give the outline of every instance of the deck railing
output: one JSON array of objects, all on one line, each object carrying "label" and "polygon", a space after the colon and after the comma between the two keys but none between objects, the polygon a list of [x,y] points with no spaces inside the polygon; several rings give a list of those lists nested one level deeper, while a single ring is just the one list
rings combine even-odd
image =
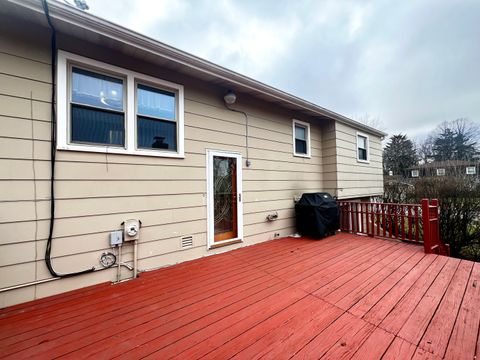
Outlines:
[{"label": "deck railing", "polygon": [[420,204],[406,204],[349,201],[339,201],[340,211],[340,229],[343,231],[375,237],[389,238],[417,243],[423,243],[424,247],[425,253],[433,253],[445,255],[449,255],[449,250],[448,245],[443,244],[440,238],[439,223],[439,211],[438,200],[434,199],[431,202],[427,199],[423,199]]}]

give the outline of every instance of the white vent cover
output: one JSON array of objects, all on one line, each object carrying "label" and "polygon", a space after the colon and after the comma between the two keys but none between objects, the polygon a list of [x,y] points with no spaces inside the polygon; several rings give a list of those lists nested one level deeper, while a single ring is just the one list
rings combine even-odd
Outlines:
[{"label": "white vent cover", "polygon": [[193,247],[193,236],[185,236],[181,238],[181,246],[182,248],[186,248]]}]

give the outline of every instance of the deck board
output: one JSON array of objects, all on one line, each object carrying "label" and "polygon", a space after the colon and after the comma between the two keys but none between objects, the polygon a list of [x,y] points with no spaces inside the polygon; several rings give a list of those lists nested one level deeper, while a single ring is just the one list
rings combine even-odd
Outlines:
[{"label": "deck board", "polygon": [[421,246],[342,233],[320,241],[288,238],[268,242],[142,274],[138,279],[114,285],[104,284],[77,290],[0,310],[0,357],[10,359],[40,358],[95,359],[125,358],[236,359],[308,359],[312,358],[339,359],[472,359],[479,350],[480,302],[480,264],[434,255],[425,255]]}]

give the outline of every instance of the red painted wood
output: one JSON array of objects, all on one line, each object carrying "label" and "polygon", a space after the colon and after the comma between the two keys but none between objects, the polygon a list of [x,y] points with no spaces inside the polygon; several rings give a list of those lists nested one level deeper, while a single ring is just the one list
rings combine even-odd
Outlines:
[{"label": "red painted wood", "polygon": [[381,359],[383,355],[394,339],[394,335],[387,332],[379,328],[375,328],[375,329],[365,341],[354,354],[351,358],[356,360],[375,359]]},{"label": "red painted wood", "polygon": [[447,290],[444,295],[438,308],[430,322],[426,331],[419,345],[422,348],[438,356],[443,357],[458,314],[459,310],[468,282],[472,268],[474,263],[469,261],[462,261],[456,271]]},{"label": "red painted wood", "polygon": [[335,305],[345,310],[348,310],[364,297],[383,280],[390,275],[417,252],[410,249],[407,249],[399,254],[388,264],[380,262],[381,266],[373,266],[367,270],[358,277],[361,281],[358,285],[358,279],[355,281],[357,282],[356,287],[351,281],[351,284],[344,284],[343,289],[338,289],[333,293],[329,294],[328,299],[332,299],[339,298],[335,301]]},{"label": "red painted wood", "polygon": [[416,350],[416,346],[400,338],[396,337],[387,350],[383,356],[381,360],[392,360],[411,359]]},{"label": "red painted wood", "polygon": [[[470,277],[468,281],[465,294],[463,298],[447,348],[445,356],[445,359],[455,360],[474,359],[475,353],[475,349],[477,342],[477,335],[479,331],[480,323],[480,308],[478,302],[480,298],[480,263],[475,263]],[[477,352],[477,358],[480,356]]]},{"label": "red painted wood", "polygon": [[[281,239],[143,274],[138,279],[113,286],[101,285],[78,290],[35,302],[0,310],[0,353],[2,357],[14,359],[35,358],[105,359],[114,357],[135,358],[145,356],[160,358],[175,356],[191,359],[202,357],[213,359],[233,357],[239,359],[306,357],[343,358],[412,358],[427,358],[445,353],[447,359],[474,358],[480,319],[479,297],[480,267],[464,261],[455,270],[455,260],[435,255],[424,255],[421,247],[389,240],[382,240],[343,233],[320,241],[305,239]],[[360,202],[348,214],[357,214],[360,219],[355,225],[359,231],[367,233],[387,230],[388,236],[398,237],[396,224],[402,219],[394,205],[379,207],[378,219],[375,219],[376,206]],[[417,229],[415,207],[411,207],[405,218],[407,231],[413,238]],[[401,337],[420,344],[418,348]],[[385,223],[385,227],[371,225]]]},{"label": "red painted wood", "polygon": [[182,309],[177,312],[173,312],[161,317],[157,317],[144,322],[135,327],[135,331],[132,332],[130,327],[117,334],[115,338],[109,337],[99,342],[96,342],[82,349],[81,354],[85,354],[88,357],[95,355],[95,357],[108,357],[120,355],[135,347],[156,339],[159,343],[168,344],[168,336],[171,340],[177,334],[181,332],[184,327],[192,327],[200,331],[203,328],[214,323],[271,295],[285,288],[285,285],[277,281],[273,281],[266,284],[256,286],[243,291],[239,295],[231,294],[224,299],[217,298],[213,303],[195,305],[187,309]]},{"label": "red painted wood", "polygon": [[326,354],[321,357],[324,359],[350,359],[353,355],[366,340],[371,335],[375,328],[371,324],[365,323],[363,327],[359,331],[346,334],[335,343],[329,350]]},{"label": "red painted wood", "polygon": [[[312,296],[308,296],[303,299],[263,322],[259,326],[253,327],[240,335],[221,345],[206,354],[202,359],[228,359],[238,354],[255,343],[262,342],[261,347],[247,358],[251,359],[267,347],[267,343],[265,338],[267,334],[274,334],[278,339],[278,333],[282,326],[287,326],[291,328],[295,323],[297,328],[304,325],[314,317],[318,316],[326,311],[331,310],[332,306],[325,302]],[[301,317],[298,314],[302,314],[301,319],[301,323],[298,322],[297,317]],[[218,334],[221,336],[224,334]]]},{"label": "red painted wood", "polygon": [[[309,342],[294,355],[291,359],[305,359],[320,358],[326,354],[336,343],[340,341],[346,344],[347,340],[353,336],[368,324],[361,320],[356,318],[346,312],[338,319],[324,330],[318,334],[311,334],[312,340]],[[264,358],[269,359],[278,359],[278,357],[274,357],[269,354]]]},{"label": "red painted wood", "polygon": [[[110,329],[104,330],[102,326],[106,323],[116,324],[117,335],[122,331],[121,325],[127,333],[137,323],[142,324],[149,320],[152,325],[155,319],[160,319],[163,322],[169,321],[171,325],[175,318],[188,314],[188,321],[194,319],[196,315],[195,311],[200,306],[202,310],[201,315],[205,315],[205,311],[213,312],[218,308],[219,304],[225,306],[229,305],[250,295],[254,295],[259,292],[258,288],[263,288],[278,284],[278,280],[272,281],[272,279],[266,276],[247,283],[231,290],[222,292],[217,298],[214,293],[209,294],[210,298],[191,304],[189,308],[185,307],[178,308],[176,303],[165,310],[160,309],[154,312],[148,312],[149,309],[138,308],[136,311],[130,313],[128,308],[119,310],[114,318],[111,313],[92,317],[88,320],[83,320],[70,325],[68,334],[65,334],[64,328],[60,327],[57,331],[44,334],[40,334],[35,338],[17,343],[8,350],[15,350],[15,352],[33,345],[48,341],[49,347],[67,343],[71,340],[75,341],[77,337],[83,331],[88,333],[85,337],[89,338],[93,341],[99,341],[110,334]],[[140,315],[146,312],[154,318],[154,319]],[[101,331],[102,335],[97,335],[95,331]],[[141,325],[136,331],[141,331]],[[118,316],[118,320],[114,319]]]},{"label": "red painted wood", "polygon": [[[319,290],[346,273],[346,268],[350,268],[354,271],[360,271],[369,265],[369,262],[374,262],[371,257],[379,258],[378,254],[387,251],[394,251],[395,246],[391,244],[384,245],[367,252],[362,253],[347,259],[336,262],[327,268],[325,268],[311,276],[295,284],[308,292],[320,291],[315,295],[322,296],[322,291]],[[335,289],[337,287],[339,282],[342,283],[343,278],[332,285]],[[331,292],[329,288],[327,292]]]},{"label": "red painted wood", "polygon": [[359,287],[364,287],[369,278],[382,269],[403,256],[408,250],[408,246],[399,245],[390,250],[390,252],[386,251],[374,256],[368,261],[363,264],[356,267],[322,288],[313,293],[317,296],[322,297],[331,303],[335,304],[353,291]]},{"label": "red painted wood", "polygon": [[274,331],[276,327],[288,320],[297,313],[307,310],[312,306],[318,306],[320,305],[313,296],[307,296],[274,314],[256,326],[251,327],[252,323],[259,322],[260,318],[249,317],[231,325],[226,329],[217,333],[194,346],[178,354],[176,358],[183,359],[193,359],[203,357],[207,354],[212,359],[227,358],[227,355],[234,355],[239,350],[243,349],[252,342],[261,337],[266,333],[270,331]]},{"label": "red painted wood", "polygon": [[[456,259],[450,258],[448,262],[431,286],[418,303],[408,319],[398,333],[399,336],[408,341],[414,344],[419,344],[420,341],[441,300],[459,265],[460,260]],[[388,329],[395,328],[391,324]],[[405,314],[407,310],[404,306]],[[397,318],[397,324],[399,319]]]},{"label": "red painted wood", "polygon": [[[352,260],[351,269],[350,271],[345,271],[345,266],[337,266],[338,270],[339,271],[322,274],[321,282],[315,282],[315,287],[319,286],[313,293],[319,297],[324,297],[326,296],[353,278],[356,278],[358,274],[372,266],[386,257],[388,258],[393,254],[402,248],[399,244],[392,243],[383,247],[377,248],[361,257],[356,258]],[[312,285],[306,288],[309,291],[313,291]]]},{"label": "red painted wood", "polygon": [[420,273],[427,267],[430,262],[423,261],[425,257],[423,253],[416,253],[390,275],[385,278],[371,291],[367,294],[348,310],[352,314],[361,318],[396,285],[409,273],[415,269]]},{"label": "red painted wood", "polygon": [[[125,285],[114,294],[122,299],[122,307],[113,307],[111,317],[115,317],[119,312],[128,313],[130,309],[144,308],[149,305],[157,303],[161,300],[166,304],[177,303],[179,299],[179,295],[187,291],[187,296],[191,296],[196,293],[203,293],[205,290],[218,288],[219,281],[229,284],[237,277],[241,277],[241,274],[235,274],[235,270],[233,269],[218,275],[218,281],[211,276],[205,277],[201,274],[200,279],[190,275],[189,279],[183,282],[172,284],[170,283],[169,287],[164,283],[153,289],[146,284],[140,300],[136,297],[130,295],[132,290],[138,290],[138,286],[133,281],[130,287],[130,293]],[[43,333],[48,326],[56,327],[58,323],[66,325],[73,323],[78,324],[79,320],[82,320],[104,314],[106,309],[111,308],[112,300],[112,292],[92,302],[84,301],[84,305],[65,308],[60,308],[54,307],[50,313],[43,314],[27,321],[15,325],[13,329],[6,327],[0,325],[0,334],[6,331],[10,337],[16,334],[25,333],[24,329],[29,325],[31,321],[35,321],[37,325],[31,329]],[[250,269],[248,275],[252,270],[256,277],[261,275],[260,271]],[[0,346],[4,345],[2,339]],[[69,308],[69,312],[64,310]],[[126,293],[123,299],[123,293]]]},{"label": "red painted wood", "polygon": [[283,308],[297,301],[306,295],[303,291],[293,288],[286,288],[256,303],[233,314],[215,323],[204,328],[200,332],[189,326],[183,327],[179,333],[174,338],[170,338],[167,343],[162,337],[159,344],[167,345],[158,351],[159,343],[154,341],[144,344],[140,347],[135,348],[119,357],[125,359],[130,359],[133,357],[143,357],[156,359],[174,356],[183,352],[193,346],[208,339],[218,333],[232,328],[237,329],[234,325],[238,323],[240,327],[246,326],[246,329],[262,321],[281,310]]},{"label": "red painted wood", "polygon": [[441,360],[442,358],[437,356],[419,347],[418,346],[412,358],[412,360]]},{"label": "red painted wood", "polygon": [[419,287],[422,283],[427,282],[431,283],[440,270],[446,262],[446,259],[439,258],[435,259],[434,255],[426,258],[426,261],[422,264],[427,266],[420,266],[411,271],[378,302],[365,314],[364,319],[373,324],[379,325],[398,303],[407,295],[411,292],[415,291],[414,287]]}]

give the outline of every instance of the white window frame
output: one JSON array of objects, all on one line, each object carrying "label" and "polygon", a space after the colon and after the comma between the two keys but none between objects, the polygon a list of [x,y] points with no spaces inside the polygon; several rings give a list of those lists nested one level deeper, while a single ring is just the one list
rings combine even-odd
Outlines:
[{"label": "white window frame", "polygon": [[[62,150],[135,155],[176,158],[184,158],[184,89],[183,85],[170,82],[85,57],[59,50],[57,60],[57,149]],[[93,72],[124,78],[125,100],[125,147],[91,144],[79,144],[70,142],[70,128],[69,101],[71,65],[75,65]],[[158,149],[138,149],[136,137],[136,97],[138,83],[145,83],[163,90],[171,91],[176,94],[177,130],[177,151]]]},{"label": "white window frame", "polygon": [[[370,163],[370,146],[369,135],[365,134],[366,133],[357,132],[356,135],[356,154],[357,162],[364,163]],[[366,140],[366,147],[367,159],[365,160],[359,158],[359,154],[360,154],[358,150],[359,148],[359,137],[364,137]]]},{"label": "white window frame", "polygon": [[436,175],[439,176],[445,176],[446,172],[445,168],[437,168],[436,171]]},{"label": "white window frame", "polygon": [[[311,158],[311,150],[310,129],[310,125],[309,123],[294,119],[292,119],[292,130],[293,152],[293,156],[297,157],[310,158]],[[296,142],[295,129],[296,125],[305,128],[306,132],[306,142],[307,152],[306,154],[298,153],[296,151]]]},{"label": "white window frame", "polygon": [[411,176],[412,178],[416,178],[419,177],[419,170],[411,170]]},{"label": "white window frame", "polygon": [[[474,166],[467,166],[466,169],[466,174],[469,175],[476,175],[476,167]],[[469,170],[472,170],[470,173]]]}]

